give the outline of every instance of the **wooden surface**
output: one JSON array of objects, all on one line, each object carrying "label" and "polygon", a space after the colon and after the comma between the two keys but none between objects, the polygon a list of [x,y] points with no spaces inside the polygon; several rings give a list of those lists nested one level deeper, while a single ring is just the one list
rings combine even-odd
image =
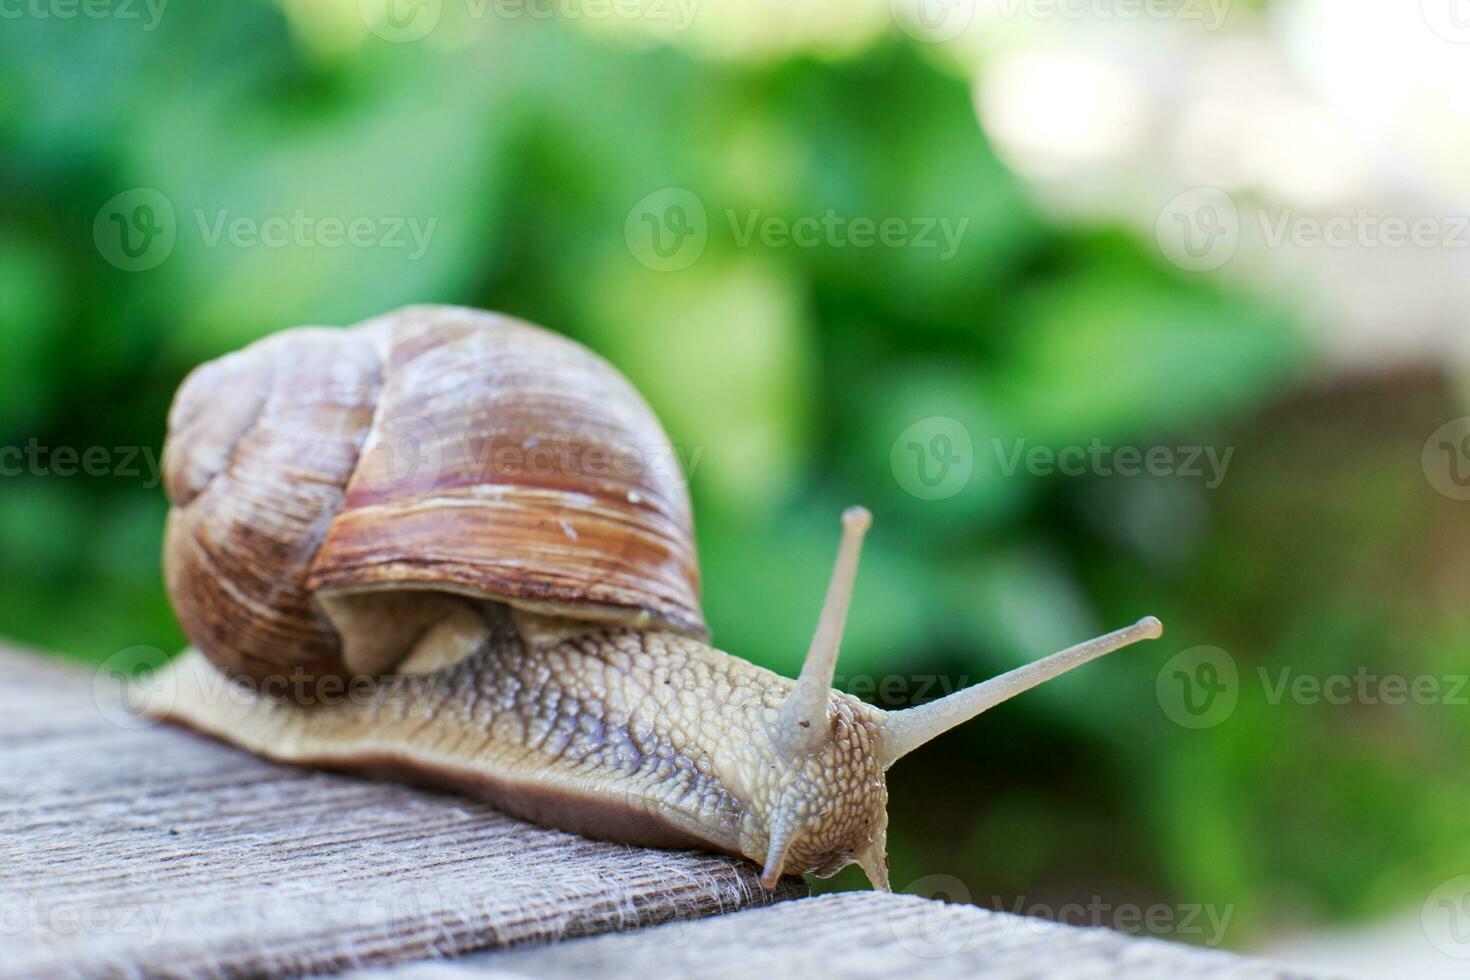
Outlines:
[{"label": "wooden surface", "polygon": [[930,978],[990,980],[1053,977],[1080,980],[1087,978],[1199,978],[1203,980],[1287,980],[1311,975],[1263,962],[1159,940],[1131,938],[1108,929],[1081,929],[968,906],[943,904],[911,896],[853,892],[795,901],[706,920],[675,923],[635,932],[472,956],[451,962],[410,965],[372,974],[372,980],[498,980],[637,976],[641,980],[716,978],[887,980]]},{"label": "wooden surface", "polygon": [[[345,972],[404,980],[535,977],[736,977],[777,978],[1126,977],[1282,978],[1307,976],[1227,954],[903,896],[853,893],[770,904],[748,862],[699,854],[644,850],[596,842],[523,824],[465,799],[273,765],[182,731],[144,724],[118,702],[119,685],[108,677],[0,651],[0,932],[0,976],[217,976]],[[778,897],[795,898],[805,890],[784,882]]]},{"label": "wooden surface", "polygon": [[[117,702],[117,682],[0,650],[0,871],[0,975],[235,975],[265,971],[318,972],[596,933],[727,911],[769,901],[748,862],[699,854],[633,849],[534,827],[467,800],[395,786],[276,766],[180,730],[141,724]],[[783,898],[800,893],[797,886],[783,886]]]}]

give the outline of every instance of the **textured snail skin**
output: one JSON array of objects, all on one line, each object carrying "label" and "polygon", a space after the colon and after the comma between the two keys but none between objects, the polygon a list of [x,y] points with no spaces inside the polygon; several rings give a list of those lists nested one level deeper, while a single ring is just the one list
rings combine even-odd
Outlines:
[{"label": "textured snail skin", "polygon": [[831,739],[796,768],[790,766],[770,739],[778,709],[796,683],[674,632],[600,628],[542,647],[523,641],[509,615],[487,608],[491,634],[477,653],[447,670],[425,675],[381,677],[350,698],[339,685],[315,704],[231,684],[197,652],[188,653],[163,675],[164,687],[149,699],[167,707],[166,717],[275,760],[442,786],[479,797],[517,816],[588,836],[648,846],[707,848],[764,861],[777,813],[799,824],[781,871],[831,874],[862,854],[881,852],[886,823],[886,788],[875,747],[882,712],[837,691],[830,696]]}]

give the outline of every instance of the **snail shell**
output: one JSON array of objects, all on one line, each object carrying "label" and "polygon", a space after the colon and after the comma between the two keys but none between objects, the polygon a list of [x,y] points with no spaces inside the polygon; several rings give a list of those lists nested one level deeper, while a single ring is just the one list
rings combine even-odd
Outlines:
[{"label": "snail shell", "polygon": [[435,624],[456,624],[473,636],[472,600],[488,600],[584,621],[666,629],[696,638],[705,636],[689,501],[672,447],[651,409],[625,379],[601,358],[566,338],[511,318],[460,307],[409,307],[346,329],[300,328],[278,334],[196,370],[184,383],[170,412],[164,482],[172,504],[165,544],[165,574],[170,597],[188,638],[227,674],[258,679],[285,671],[324,674],[376,673],[391,667]]}]

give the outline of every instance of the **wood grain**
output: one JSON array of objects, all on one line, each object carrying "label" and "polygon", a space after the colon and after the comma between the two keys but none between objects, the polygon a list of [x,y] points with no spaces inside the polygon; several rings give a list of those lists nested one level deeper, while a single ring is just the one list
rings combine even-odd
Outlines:
[{"label": "wood grain", "polygon": [[[212,976],[324,972],[609,932],[769,903],[749,862],[703,854],[640,849],[592,841],[519,822],[466,799],[274,765],[178,729],[145,725],[118,702],[118,685],[106,675],[60,667],[34,657],[0,650],[0,845],[0,976]],[[804,894],[800,886],[783,882],[777,899]]]},{"label": "wood grain", "polygon": [[1039,977],[1234,980],[1288,980],[1313,976],[1296,969],[1176,943],[1130,937],[1108,929],[1083,929],[962,905],[945,904],[912,896],[854,892],[801,900],[695,922],[680,922],[634,932],[467,957],[454,962],[419,964],[380,972],[383,980],[498,980],[636,976],[641,980],[708,978],[714,980],[842,977],[846,980],[946,980],[1019,980]]},{"label": "wood grain", "polygon": [[[1200,977],[1209,980],[1286,980],[1314,975],[1220,952],[900,895],[851,893],[776,903],[757,887],[755,866],[730,858],[608,845],[522,823],[465,799],[274,765],[179,730],[146,725],[122,707],[111,679],[0,649],[0,851],[0,976],[228,976],[346,972],[395,980],[470,980],[478,977],[805,978],[1149,978]],[[774,898],[797,898],[804,889],[787,881]]]}]

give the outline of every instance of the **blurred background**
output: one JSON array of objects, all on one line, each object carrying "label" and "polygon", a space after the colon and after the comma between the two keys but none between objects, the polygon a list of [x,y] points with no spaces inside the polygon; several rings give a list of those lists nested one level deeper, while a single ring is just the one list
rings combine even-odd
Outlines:
[{"label": "blurred background", "polygon": [[[862,501],[876,514],[839,672],[842,685],[887,708],[923,700],[1152,612],[1169,635],[1053,683],[946,736],[890,774],[894,887],[1031,914],[1373,972],[1391,963],[1456,976],[1470,954],[1470,663],[1470,431],[1464,384],[1470,345],[1470,9],[1460,0],[872,0],[96,0],[30,0],[4,9],[0,53],[0,636],[56,656],[94,664],[134,647],[181,648],[158,570],[165,503],[157,463],[171,394],[192,366],[290,325],[347,324],[410,302],[463,303],[512,313],[579,338],[624,370],[662,416],[691,479],[708,617],[717,645],[782,672],[797,669],[817,616],[844,505]],[[855,868],[821,887],[867,887]]]}]

